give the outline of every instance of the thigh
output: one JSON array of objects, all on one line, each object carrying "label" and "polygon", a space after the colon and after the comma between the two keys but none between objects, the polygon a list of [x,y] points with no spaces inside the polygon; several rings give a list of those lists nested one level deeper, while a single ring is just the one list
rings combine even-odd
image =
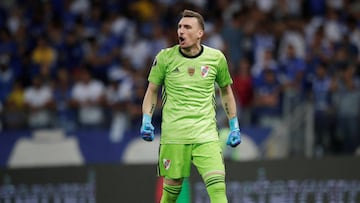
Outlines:
[{"label": "thigh", "polygon": [[217,173],[225,173],[225,168],[220,142],[216,141],[212,142],[210,142],[198,144],[193,145],[192,155],[194,164],[202,177],[206,176],[206,174],[214,172]]},{"label": "thigh", "polygon": [[181,178],[188,177],[190,176],[191,162],[191,145],[181,144],[161,144],[160,147],[158,167],[158,171],[159,175],[169,179],[177,179]]}]

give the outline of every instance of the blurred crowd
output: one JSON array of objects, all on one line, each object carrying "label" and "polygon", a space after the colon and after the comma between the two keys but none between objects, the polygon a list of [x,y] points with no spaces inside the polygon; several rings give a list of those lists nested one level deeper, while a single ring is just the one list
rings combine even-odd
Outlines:
[{"label": "blurred crowd", "polygon": [[[110,129],[112,141],[120,140],[123,132],[132,128],[138,130],[141,120],[141,104],[145,91],[149,69],[152,61],[159,50],[177,43],[176,27],[182,9],[194,9],[203,14],[206,21],[204,44],[222,50],[226,55],[234,82],[233,87],[239,108],[239,117],[242,126],[265,126],[290,114],[297,105],[303,102],[311,102],[314,108],[315,144],[317,148],[332,153],[352,153],[360,143],[360,4],[357,0],[186,0],[37,0],[33,1],[17,0],[8,0],[0,2],[0,115],[2,130],[49,128],[62,128],[69,132],[79,129]],[[155,122],[159,121],[161,113],[159,109],[154,116]]]}]

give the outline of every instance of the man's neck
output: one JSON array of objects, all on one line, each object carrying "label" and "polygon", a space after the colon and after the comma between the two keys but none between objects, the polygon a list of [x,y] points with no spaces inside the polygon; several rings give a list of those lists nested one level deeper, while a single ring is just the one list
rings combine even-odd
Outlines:
[{"label": "man's neck", "polygon": [[191,57],[193,57],[199,55],[203,48],[201,48],[203,47],[199,44],[195,45],[193,47],[185,48],[186,49],[181,48],[181,52],[185,55]]}]

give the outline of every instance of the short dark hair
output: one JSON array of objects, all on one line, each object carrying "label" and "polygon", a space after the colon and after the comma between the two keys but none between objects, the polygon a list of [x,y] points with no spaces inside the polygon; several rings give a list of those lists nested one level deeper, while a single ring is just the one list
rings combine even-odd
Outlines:
[{"label": "short dark hair", "polygon": [[205,25],[203,16],[199,13],[191,10],[185,9],[182,13],[182,17],[193,17],[197,19],[199,24],[203,31],[204,29],[205,31]]}]

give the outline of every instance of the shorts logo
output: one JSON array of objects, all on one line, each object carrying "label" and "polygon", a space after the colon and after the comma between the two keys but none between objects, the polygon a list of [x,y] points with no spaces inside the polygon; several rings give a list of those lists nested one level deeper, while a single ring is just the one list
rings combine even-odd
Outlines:
[{"label": "shorts logo", "polygon": [[163,159],[163,163],[165,170],[168,170],[169,169],[171,164],[171,160],[165,159]]},{"label": "shorts logo", "polygon": [[202,77],[206,77],[208,75],[209,71],[209,67],[207,66],[201,66],[201,73]]},{"label": "shorts logo", "polygon": [[188,74],[191,76],[193,76],[195,72],[195,68],[192,67],[188,67]]}]

